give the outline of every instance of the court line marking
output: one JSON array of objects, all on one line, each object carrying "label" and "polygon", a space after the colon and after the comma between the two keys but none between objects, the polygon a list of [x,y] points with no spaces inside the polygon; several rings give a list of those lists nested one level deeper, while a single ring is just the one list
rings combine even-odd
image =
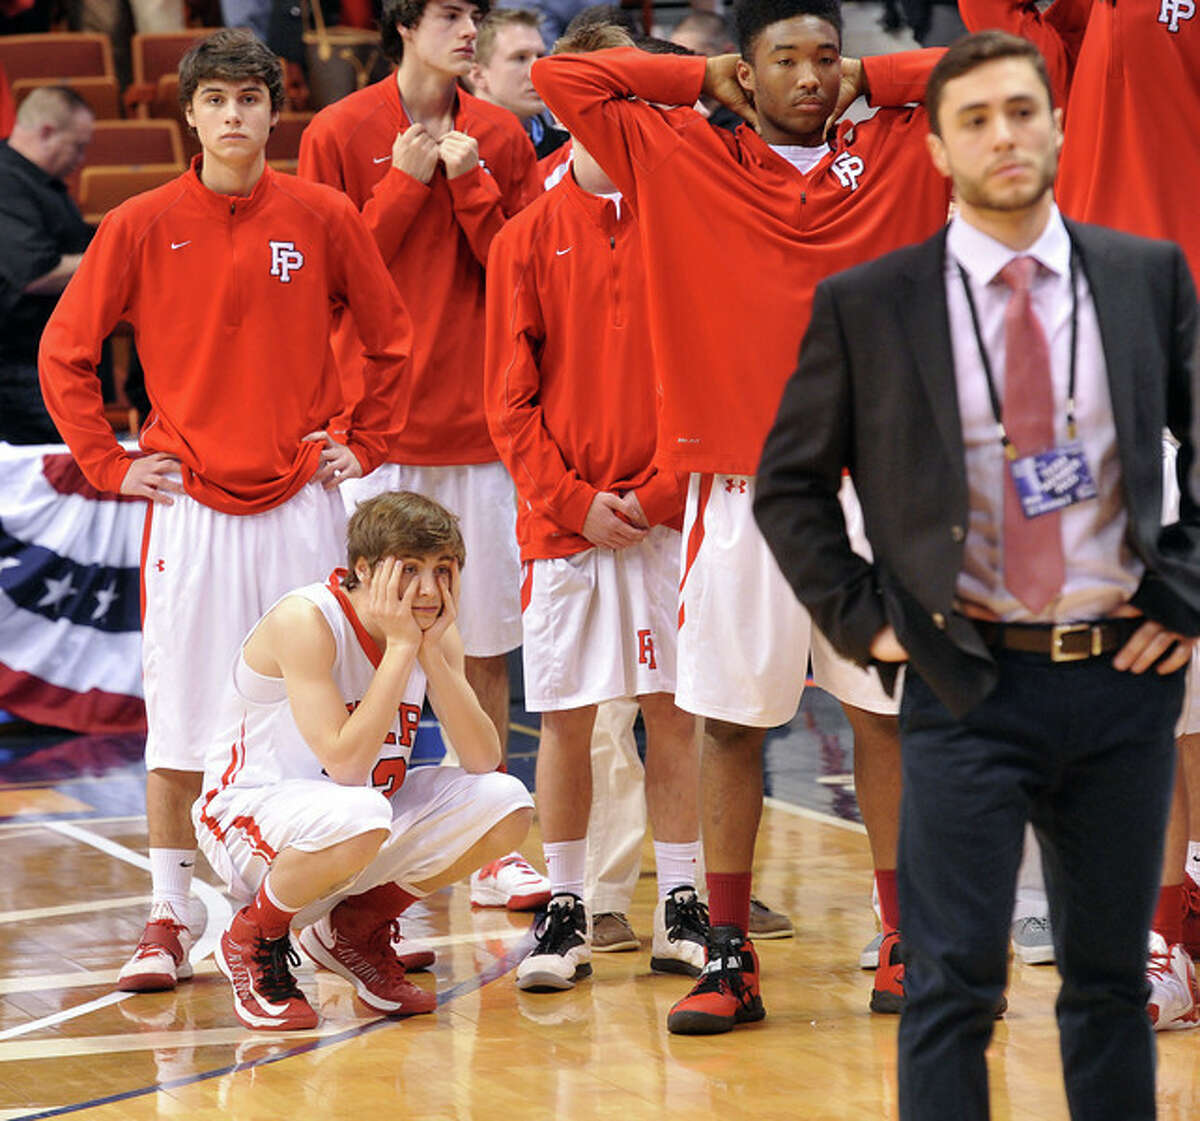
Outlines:
[{"label": "court line marking", "polygon": [[67,915],[82,912],[92,912],[100,910],[117,909],[147,904],[153,897],[144,895],[94,900],[82,900],[72,903],[49,907],[0,912],[0,924],[4,924]]},{"label": "court line marking", "polygon": [[[46,1059],[135,1052],[146,1050],[239,1044],[247,1042],[247,1029],[241,1025],[197,1030],[167,1030],[148,1032],[127,1032],[115,1035],[54,1038],[0,1044],[0,1062],[31,1061]],[[341,1020],[299,1033],[299,1039],[325,1038],[375,1022],[378,1016]],[[295,1041],[298,1034],[290,1032],[255,1032],[252,1041],[265,1043]]]},{"label": "court line marking", "polygon": [[[83,970],[66,973],[0,978],[0,996],[57,989],[81,988],[115,984],[119,970],[115,968],[107,970]],[[526,931],[506,927],[495,931],[477,930],[471,933],[425,937],[415,937],[406,941],[435,948],[451,947],[461,945],[481,945],[489,939],[508,945],[526,937]],[[215,975],[219,972],[212,961],[193,962],[196,976]],[[301,972],[309,968],[306,964],[301,967]]]},{"label": "court line marking", "polygon": [[[8,1116],[4,1121],[36,1121],[178,1088],[260,1067],[356,1038],[385,1027],[401,1027],[403,1023],[385,1017],[321,1038],[316,1038],[276,1054],[266,1056],[112,1095],[31,1113],[17,1113]],[[486,969],[438,994],[438,1009],[454,1000],[472,993],[513,970],[533,945],[533,933],[531,928],[516,946]],[[257,1041],[263,1033],[244,1030],[240,1033],[248,1043]]]},{"label": "court line marking", "polygon": [[[139,824],[144,828],[146,820],[145,815],[126,815],[103,817],[94,817],[79,813],[78,818],[92,825],[115,824]],[[37,829],[48,823],[46,821],[25,819],[21,820],[0,821],[0,831],[13,831]]]},{"label": "court line marking", "polygon": [[[205,931],[192,948],[188,959],[194,963],[199,962],[210,955],[232,916],[232,907],[222,894],[210,885],[198,879],[193,881],[194,890],[204,904],[206,915]],[[0,1031],[0,1043],[77,1018],[120,1002],[136,994],[117,991],[34,1020]],[[108,838],[68,822],[48,821],[41,823],[42,827],[94,848],[114,858],[149,872],[150,864],[148,858]]]},{"label": "court line marking", "polygon": [[858,822],[849,821],[840,817],[784,801],[773,796],[764,796],[764,805],[781,812],[865,835],[867,830],[864,825]]}]

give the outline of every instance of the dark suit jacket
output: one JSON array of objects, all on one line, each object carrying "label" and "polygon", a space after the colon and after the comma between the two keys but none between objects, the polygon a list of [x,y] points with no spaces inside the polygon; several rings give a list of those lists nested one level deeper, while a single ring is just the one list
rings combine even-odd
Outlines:
[{"label": "dark suit jacket", "polygon": [[[968,522],[968,491],[944,282],[945,230],[929,240],[828,278],[816,290],[812,320],[760,462],[754,507],[759,526],[792,588],[837,649],[860,664],[869,664],[871,640],[887,622],[892,625],[918,671],[952,712],[961,716],[985,697],[996,683],[996,664],[970,621],[952,611]],[[1095,302],[1107,367],[1132,549],[1147,567],[1132,604],[1179,634],[1200,635],[1200,514],[1191,485],[1197,312],[1195,291],[1183,253],[1176,246],[1071,222],[1067,224]],[[860,498],[875,560],[871,565],[851,551],[837,497],[842,468],[848,466]],[[1178,466],[1183,501],[1178,524],[1161,526],[1163,427],[1180,441]]]}]

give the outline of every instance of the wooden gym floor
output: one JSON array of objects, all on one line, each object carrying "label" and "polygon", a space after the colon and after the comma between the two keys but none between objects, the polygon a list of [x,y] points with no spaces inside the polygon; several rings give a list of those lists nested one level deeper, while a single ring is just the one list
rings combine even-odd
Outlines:
[{"label": "wooden gym floor", "polygon": [[[175,993],[128,996],[113,990],[117,970],[138,937],[148,906],[139,742],[134,738],[0,735],[0,1119],[66,1116],[94,1119],[220,1118],[257,1121],[313,1116],[336,1121],[388,1115],[407,1119],[672,1119],[876,1121],[895,1117],[895,1019],[867,1012],[871,975],[856,968],[859,950],[873,935],[868,848],[853,804],[849,735],[835,706],[813,689],[792,726],[774,739],[766,755],[769,799],[758,844],[755,892],[794,918],[796,938],[759,942],[767,1020],[719,1037],[672,1037],[665,1030],[666,1010],[690,985],[687,979],[651,975],[648,965],[654,883],[649,842],[631,918],[644,943],[640,953],[594,955],[594,977],[567,994],[524,994],[514,988],[512,972],[528,944],[529,916],[469,908],[464,884],[438,894],[404,918],[405,934],[433,942],[440,960],[417,982],[440,993],[437,1014],[400,1022],[370,1017],[339,978],[304,967],[298,978],[323,1019],[314,1033],[259,1033],[242,1029],[233,1016],[227,984],[207,958]],[[998,1024],[990,1053],[995,1119],[1050,1121],[1066,1118],[1052,1008],[1058,980],[1053,968],[1013,964],[1007,1017]],[[1200,1031],[1159,1035],[1159,1113],[1163,1121],[1191,1121],[1200,1115]],[[210,948],[230,912],[210,873],[197,888],[209,922],[200,949]],[[535,748],[534,737],[518,732],[513,743],[514,770],[528,776]],[[524,849],[537,858],[537,836]]]}]

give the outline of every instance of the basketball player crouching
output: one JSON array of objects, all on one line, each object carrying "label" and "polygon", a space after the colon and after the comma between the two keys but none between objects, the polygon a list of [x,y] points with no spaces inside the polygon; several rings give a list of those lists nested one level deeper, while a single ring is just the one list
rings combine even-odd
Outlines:
[{"label": "basketball player crouching", "polygon": [[[434,502],[409,492],[388,492],[361,504],[347,526],[349,568],[284,596],[255,625],[236,656],[224,700],[221,735],[206,756],[204,791],[192,809],[202,851],[242,906],[219,941],[216,963],[233,984],[236,1015],[247,1027],[274,1030],[312,1028],[318,1020],[290,972],[300,962],[287,936],[294,926],[307,956],[350,982],[365,1005],[398,1016],[433,1011],[437,996],[407,980],[403,956],[396,952],[397,916],[411,903],[517,846],[527,834],[533,804],[521,781],[498,772],[499,737],[466,680],[456,616],[464,549],[456,518]],[[456,747],[461,767],[407,768],[426,690],[445,735]]]}]

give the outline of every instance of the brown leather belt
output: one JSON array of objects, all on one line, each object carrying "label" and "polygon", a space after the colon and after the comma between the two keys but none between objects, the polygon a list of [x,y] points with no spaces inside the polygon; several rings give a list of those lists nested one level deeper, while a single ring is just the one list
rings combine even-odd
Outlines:
[{"label": "brown leather belt", "polygon": [[1117,651],[1145,620],[1139,617],[1098,621],[1091,623],[1053,624],[1008,624],[972,618],[971,620],[987,647],[1042,655],[1052,662],[1074,662],[1101,656]]}]

